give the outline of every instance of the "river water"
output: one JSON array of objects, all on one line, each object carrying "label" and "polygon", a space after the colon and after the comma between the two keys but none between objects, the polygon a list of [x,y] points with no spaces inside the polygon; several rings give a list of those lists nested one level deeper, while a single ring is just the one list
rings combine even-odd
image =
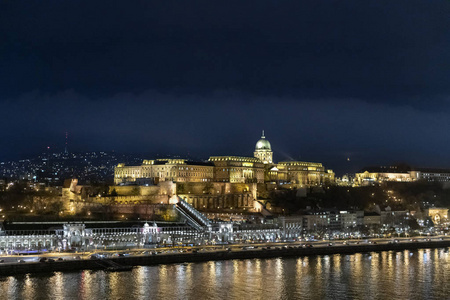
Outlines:
[{"label": "river water", "polygon": [[137,267],[128,272],[81,271],[69,273],[33,274],[5,277],[0,277],[0,299],[45,299],[122,299],[126,300],[137,299],[324,299],[450,299],[450,254],[448,249],[426,249],[413,251],[392,251],[345,255],[331,255],[294,258],[256,259],[165,265],[145,267]]}]

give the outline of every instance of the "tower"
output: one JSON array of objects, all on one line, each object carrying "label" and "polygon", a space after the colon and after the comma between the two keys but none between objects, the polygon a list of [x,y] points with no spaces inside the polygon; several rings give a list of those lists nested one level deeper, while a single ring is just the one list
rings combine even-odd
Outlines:
[{"label": "tower", "polygon": [[65,137],[65,147],[64,154],[67,155],[68,153],[68,133],[66,130]]},{"label": "tower", "polygon": [[259,159],[265,164],[273,163],[273,151],[272,153],[270,142],[266,139],[264,134],[264,130],[263,129],[261,139],[258,140],[255,147],[254,156],[255,157]]}]

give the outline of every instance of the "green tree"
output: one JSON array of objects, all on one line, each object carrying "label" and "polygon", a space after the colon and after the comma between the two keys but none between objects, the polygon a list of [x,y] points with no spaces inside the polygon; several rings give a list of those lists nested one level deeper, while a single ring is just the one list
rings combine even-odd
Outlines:
[{"label": "green tree", "polygon": [[408,218],[407,224],[411,229],[411,230],[415,231],[413,230],[418,230],[420,229],[420,225],[418,224],[416,219],[410,218],[409,220]]},{"label": "green tree", "polygon": [[59,215],[59,214],[63,209],[64,205],[63,205],[62,201],[55,201],[51,203],[49,207],[51,211],[58,215]]},{"label": "green tree", "polygon": [[131,191],[131,195],[136,196],[140,195],[140,188],[137,186],[135,186]]},{"label": "green tree", "polygon": [[119,195],[118,194],[115,188],[114,187],[110,194],[111,197],[115,197]]},{"label": "green tree", "polygon": [[176,193],[179,194],[184,194],[186,189],[185,188],[185,184],[181,183],[177,183],[176,189]]}]

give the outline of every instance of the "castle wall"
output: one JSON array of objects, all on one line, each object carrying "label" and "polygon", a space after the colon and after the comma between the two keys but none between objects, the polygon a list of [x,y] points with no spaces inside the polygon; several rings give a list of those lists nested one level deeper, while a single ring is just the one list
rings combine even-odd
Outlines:
[{"label": "castle wall", "polygon": [[109,191],[110,194],[115,190],[118,196],[146,196],[155,195],[160,193],[160,188],[157,186],[136,186],[131,185],[127,186],[110,186]]},{"label": "castle wall", "polygon": [[203,195],[181,194],[177,195],[190,204],[195,208],[200,210],[223,209],[252,209],[254,205],[255,198],[253,198],[251,193],[239,194],[233,194],[229,194],[209,195]]},{"label": "castle wall", "polygon": [[176,183],[176,193],[178,194],[213,195],[227,194],[246,193],[251,193],[254,198],[256,198],[257,183],[240,183],[218,182],[212,183]]},{"label": "castle wall", "polygon": [[114,189],[118,196],[150,196],[163,195],[167,195],[171,196],[171,195],[175,194],[176,188],[176,184],[171,181],[165,181],[159,183],[156,185],[146,186],[130,185],[122,186],[118,185],[114,186],[110,186],[109,191],[110,195]]},{"label": "castle wall", "polygon": [[71,204],[74,209],[71,213],[84,213],[88,212],[92,213],[133,215],[141,218],[142,219],[150,219],[154,216],[159,216],[159,219],[163,219],[167,221],[175,221],[178,217],[177,213],[172,205],[156,203],[151,203],[149,202],[144,204],[132,203],[115,203],[108,205],[104,205],[98,202],[90,202],[76,201]]}]

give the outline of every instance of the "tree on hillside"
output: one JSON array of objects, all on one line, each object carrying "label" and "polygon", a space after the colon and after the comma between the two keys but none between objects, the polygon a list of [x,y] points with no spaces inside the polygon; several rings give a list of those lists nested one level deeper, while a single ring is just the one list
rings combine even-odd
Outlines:
[{"label": "tree on hillside", "polygon": [[130,195],[136,196],[140,195],[140,188],[138,186],[134,186],[136,187],[133,187],[130,193],[132,194]]}]

